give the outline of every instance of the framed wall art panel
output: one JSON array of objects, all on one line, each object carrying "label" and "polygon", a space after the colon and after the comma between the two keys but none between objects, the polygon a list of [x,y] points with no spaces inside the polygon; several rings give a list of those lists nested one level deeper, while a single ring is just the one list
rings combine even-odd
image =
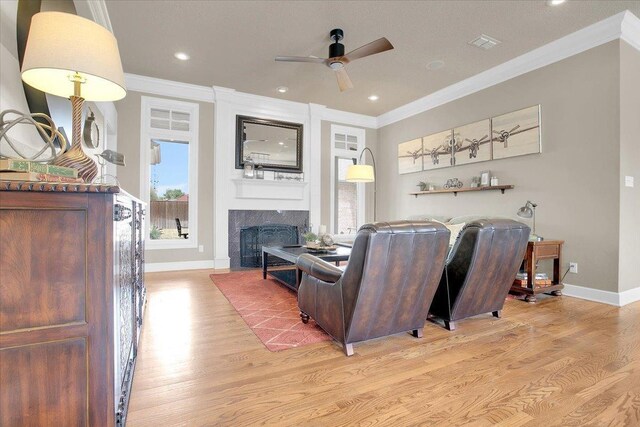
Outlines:
[{"label": "framed wall art panel", "polygon": [[423,171],[423,151],[422,138],[418,138],[413,140],[398,144],[398,170],[399,174],[404,174]]},{"label": "framed wall art panel", "polygon": [[454,129],[456,145],[455,155],[455,164],[458,165],[468,164],[483,161],[491,160],[492,156],[491,132],[491,123],[490,119],[486,119],[480,121],[462,126]]},{"label": "framed wall art panel", "polygon": [[492,118],[493,159],[499,159],[541,152],[540,111],[540,104],[532,107],[527,108]]},{"label": "framed wall art panel", "polygon": [[423,170],[430,170],[454,166],[453,165],[452,145],[453,139],[453,134],[452,130],[448,130],[424,137],[423,138]]}]

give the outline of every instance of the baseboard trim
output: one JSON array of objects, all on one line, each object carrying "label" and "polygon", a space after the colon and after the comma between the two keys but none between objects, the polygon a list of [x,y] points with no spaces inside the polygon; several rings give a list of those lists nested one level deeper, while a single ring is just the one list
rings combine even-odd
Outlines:
[{"label": "baseboard trim", "polygon": [[214,260],[205,260],[201,261],[194,261],[176,262],[154,263],[145,263],[145,272],[154,272],[173,271],[184,270],[207,269],[212,269],[216,268]]},{"label": "baseboard trim", "polygon": [[589,288],[567,284],[565,282],[565,287],[563,291],[563,295],[611,305],[619,307],[638,301],[640,301],[640,287],[619,293]]},{"label": "baseboard trim", "polygon": [[223,257],[219,258],[216,258],[214,261],[215,269],[229,269],[230,267],[230,258],[228,257]]},{"label": "baseboard trim", "polygon": [[622,306],[639,301],[640,301],[640,286],[626,291],[625,291],[619,294],[620,296],[620,306]]}]

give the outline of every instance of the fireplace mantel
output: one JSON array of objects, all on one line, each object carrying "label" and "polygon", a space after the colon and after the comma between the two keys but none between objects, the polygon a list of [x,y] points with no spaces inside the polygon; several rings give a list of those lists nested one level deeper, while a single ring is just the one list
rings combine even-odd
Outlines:
[{"label": "fireplace mantel", "polygon": [[247,179],[233,179],[236,190],[236,197],[244,199],[264,199],[297,200],[303,200],[307,182],[293,181],[279,181],[269,180]]}]

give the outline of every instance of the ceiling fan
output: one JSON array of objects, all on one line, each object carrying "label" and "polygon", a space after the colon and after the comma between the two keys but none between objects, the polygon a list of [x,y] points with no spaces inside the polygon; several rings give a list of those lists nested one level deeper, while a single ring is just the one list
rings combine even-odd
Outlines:
[{"label": "ceiling fan", "polygon": [[395,47],[384,37],[358,48],[344,55],[345,47],[340,43],[344,35],[343,30],[339,29],[333,29],[330,33],[330,37],[333,42],[329,47],[329,58],[285,56],[277,56],[274,60],[284,62],[303,62],[325,64],[335,72],[340,92],[354,87],[345,69],[345,65],[354,60],[391,50]]}]

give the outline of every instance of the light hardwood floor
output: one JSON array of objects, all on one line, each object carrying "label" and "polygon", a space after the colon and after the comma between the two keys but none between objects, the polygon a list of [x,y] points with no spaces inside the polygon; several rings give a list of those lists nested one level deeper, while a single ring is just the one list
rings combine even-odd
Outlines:
[{"label": "light hardwood floor", "polygon": [[619,308],[567,297],[542,297],[535,306],[521,301],[507,301],[501,320],[486,315],[459,322],[457,331],[451,332],[427,322],[422,340],[405,334],[354,345],[355,355],[346,358],[337,344],[326,342],[272,354],[263,346],[208,277],[210,270],[147,274],[148,302],[134,379],[127,426],[250,426],[254,425],[301,426],[383,425],[474,426],[640,426],[640,302]]}]

